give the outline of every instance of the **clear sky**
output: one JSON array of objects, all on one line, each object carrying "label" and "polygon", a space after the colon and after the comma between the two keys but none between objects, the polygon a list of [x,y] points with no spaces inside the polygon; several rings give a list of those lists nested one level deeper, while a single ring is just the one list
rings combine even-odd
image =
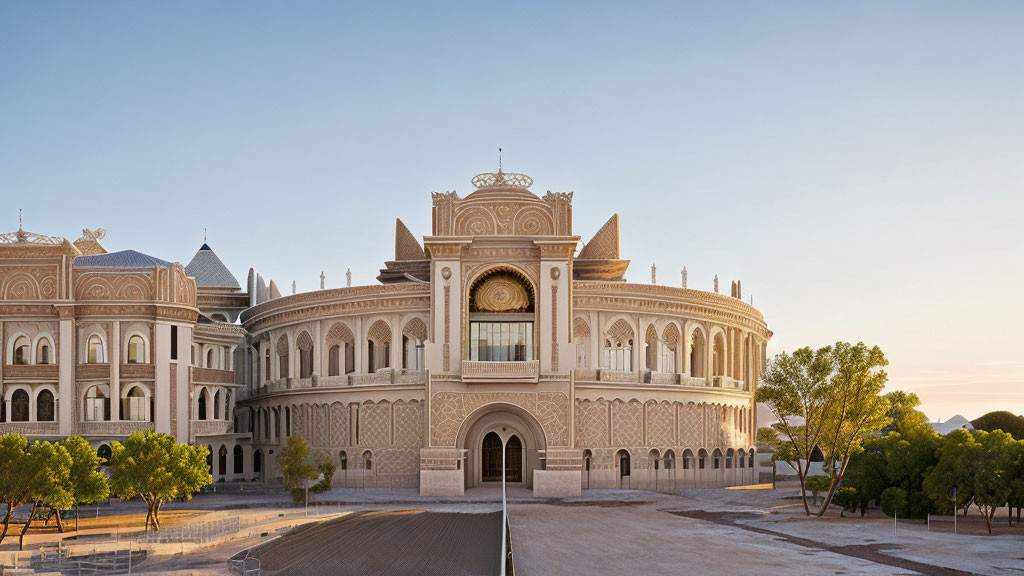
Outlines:
[{"label": "clear sky", "polygon": [[659,283],[678,284],[680,268],[688,266],[691,287],[710,289],[716,272],[725,291],[738,278],[775,333],[770,352],[847,340],[881,345],[890,360],[891,387],[917,392],[932,419],[1004,409],[1024,413],[1024,347],[1016,335],[1024,325],[1020,289],[1024,275],[1024,2],[886,2],[533,3],[508,1],[455,3],[325,2],[3,2],[0,11],[0,230],[16,229],[19,206],[29,231],[76,238],[83,227],[108,229],[107,250],[133,249],[187,263],[209,228],[209,242],[241,281],[251,265],[288,291],[293,278],[301,290],[316,289],[323,269],[329,286],[340,286],[349,267],[356,283],[372,282],[384,260],[393,257],[394,217],[401,217],[418,237],[430,233],[430,191],[472,192],[471,176],[496,169],[496,148],[504,147],[505,168],[533,176],[536,192],[574,190],[575,231],[587,240],[614,211],[621,215],[623,257],[633,259],[629,280],[649,283],[651,263],[657,263]]}]

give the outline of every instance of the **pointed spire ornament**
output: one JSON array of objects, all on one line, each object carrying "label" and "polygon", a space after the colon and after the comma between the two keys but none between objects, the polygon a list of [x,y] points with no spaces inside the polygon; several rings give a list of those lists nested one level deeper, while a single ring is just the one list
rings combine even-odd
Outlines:
[{"label": "pointed spire ornament", "polygon": [[688,278],[688,273],[686,267],[684,266],[681,272],[682,282],[682,288],[686,289],[687,288]]},{"label": "pointed spire ornament", "polygon": [[346,285],[347,287],[351,287],[352,283],[352,273],[350,267],[346,272]]},{"label": "pointed spire ornament", "polygon": [[741,300],[742,300],[742,287],[741,280],[737,280],[737,295],[736,297]]},{"label": "pointed spire ornament", "polygon": [[322,271],[320,277],[320,290],[324,290],[325,288],[325,275],[324,271]]},{"label": "pointed spire ornament", "polygon": [[292,285],[292,293],[293,295],[297,293],[297,288],[296,281],[293,280]]},{"label": "pointed spire ornament", "polygon": [[656,279],[656,264],[652,264],[651,269],[651,282],[652,286],[657,284]]},{"label": "pointed spire ornament", "polygon": [[715,293],[719,293],[719,278],[717,274],[716,274],[714,278],[714,291]]}]

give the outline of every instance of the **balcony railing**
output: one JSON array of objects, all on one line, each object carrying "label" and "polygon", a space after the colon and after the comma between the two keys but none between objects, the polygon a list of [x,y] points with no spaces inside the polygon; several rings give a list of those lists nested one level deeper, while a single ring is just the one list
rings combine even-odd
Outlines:
[{"label": "balcony railing", "polygon": [[106,436],[127,436],[135,432],[142,431],[154,431],[154,423],[143,421],[120,421],[116,422],[108,421],[87,421],[79,423],[78,432],[85,436],[93,435]]},{"label": "balcony railing", "polygon": [[110,378],[110,365],[104,363],[100,364],[78,364],[76,367],[76,378],[81,379],[85,379]]},{"label": "balcony railing", "polygon": [[59,433],[59,422],[7,422],[5,423],[0,423],[0,435],[8,434],[37,435],[55,435]]},{"label": "balcony railing", "polygon": [[56,365],[5,365],[3,368],[3,377],[8,378],[44,379],[51,380],[57,380],[60,368]]},{"label": "balcony railing", "polygon": [[151,380],[155,378],[155,366],[151,364],[120,364],[120,378],[131,379]]},{"label": "balcony railing", "polygon": [[192,367],[192,380],[194,383],[217,384],[235,384],[235,375],[234,371],[223,370],[207,368]]},{"label": "balcony railing", "polygon": [[190,420],[193,436],[204,436],[221,435],[231,433],[233,424],[231,421],[215,420]]},{"label": "balcony railing", "polygon": [[532,382],[538,382],[540,372],[538,360],[530,361],[462,361],[462,379],[466,382],[494,382],[498,381],[505,382],[509,381]]}]

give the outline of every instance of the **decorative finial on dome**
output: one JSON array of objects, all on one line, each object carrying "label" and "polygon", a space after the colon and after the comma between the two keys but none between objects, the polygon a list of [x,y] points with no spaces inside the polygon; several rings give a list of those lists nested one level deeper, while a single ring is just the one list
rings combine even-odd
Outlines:
[{"label": "decorative finial on dome", "polygon": [[499,166],[498,173],[502,173],[502,148],[500,147],[498,148],[499,156]]}]

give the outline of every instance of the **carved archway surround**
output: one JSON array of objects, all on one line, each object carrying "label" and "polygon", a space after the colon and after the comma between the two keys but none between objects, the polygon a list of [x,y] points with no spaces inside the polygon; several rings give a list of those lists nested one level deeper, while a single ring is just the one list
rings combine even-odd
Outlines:
[{"label": "carved archway surround", "polygon": [[532,266],[528,263],[516,263],[504,262],[500,263],[463,263],[463,275],[464,281],[462,288],[461,316],[462,352],[463,359],[468,359],[470,355],[470,293],[479,281],[492,274],[505,271],[521,280],[533,299],[534,307],[533,317],[534,327],[534,341],[532,345],[532,352],[534,360],[539,360],[539,336],[538,327],[540,323],[540,313],[539,266]]}]

